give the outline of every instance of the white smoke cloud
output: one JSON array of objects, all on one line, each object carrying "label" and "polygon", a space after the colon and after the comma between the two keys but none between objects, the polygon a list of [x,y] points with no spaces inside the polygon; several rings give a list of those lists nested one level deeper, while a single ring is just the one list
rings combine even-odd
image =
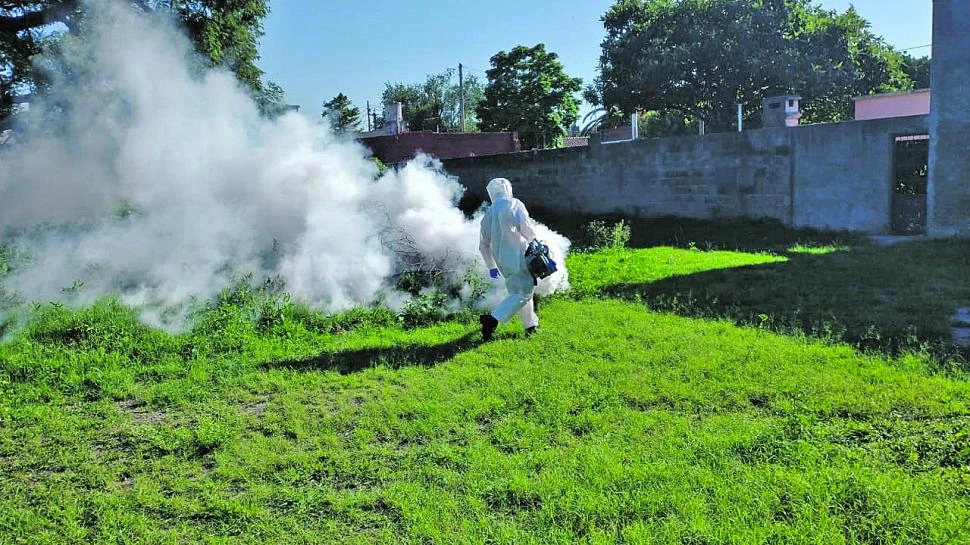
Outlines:
[{"label": "white smoke cloud", "polygon": [[[468,263],[485,271],[477,252],[479,222],[467,220],[455,206],[463,188],[426,157],[376,179],[377,170],[363,146],[333,134],[323,123],[315,124],[293,113],[272,121],[260,117],[254,104],[229,72],[214,70],[201,75],[190,68],[191,44],[169,21],[137,12],[113,1],[89,1],[95,13],[92,30],[85,39],[68,38],[62,44],[63,63],[91,75],[83,87],[52,72],[51,102],[31,105],[31,127],[21,145],[0,152],[0,233],[20,232],[14,243],[28,250],[31,258],[3,280],[2,288],[30,300],[86,305],[110,293],[119,293],[126,304],[172,308],[194,297],[211,298],[242,273],[283,277],[289,294],[320,309],[335,310],[372,303],[383,294],[389,301],[390,280],[406,260],[432,262],[460,277]],[[570,242],[541,225],[536,227],[562,262]],[[540,294],[569,287],[566,270],[541,283]],[[38,223],[56,226],[38,230]]]}]

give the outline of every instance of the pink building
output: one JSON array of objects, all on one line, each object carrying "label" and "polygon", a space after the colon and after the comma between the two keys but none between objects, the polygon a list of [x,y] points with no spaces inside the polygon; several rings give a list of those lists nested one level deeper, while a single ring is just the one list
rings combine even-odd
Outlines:
[{"label": "pink building", "polygon": [[880,94],[858,97],[854,99],[855,105],[855,120],[865,120],[930,114],[931,89],[921,89],[916,91]]}]

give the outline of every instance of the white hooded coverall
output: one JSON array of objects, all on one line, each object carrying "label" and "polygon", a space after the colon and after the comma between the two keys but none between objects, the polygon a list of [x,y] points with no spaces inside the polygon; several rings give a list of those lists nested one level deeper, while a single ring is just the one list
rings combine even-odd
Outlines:
[{"label": "white hooded coverall", "polygon": [[538,326],[538,317],[535,312],[533,302],[534,280],[526,265],[525,251],[529,242],[536,237],[530,222],[529,214],[524,204],[513,196],[510,182],[503,178],[497,178],[490,181],[486,187],[492,204],[481,220],[480,251],[487,266],[491,269],[497,267],[505,279],[508,295],[491,314],[501,323],[507,323],[517,311],[525,328]]}]

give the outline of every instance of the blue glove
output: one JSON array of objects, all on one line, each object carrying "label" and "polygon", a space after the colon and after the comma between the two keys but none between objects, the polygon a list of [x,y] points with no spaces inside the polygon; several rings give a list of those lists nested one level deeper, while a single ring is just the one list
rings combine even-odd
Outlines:
[{"label": "blue glove", "polygon": [[497,279],[501,276],[500,272],[498,268],[491,268],[489,272],[491,278],[496,279]]},{"label": "blue glove", "polygon": [[548,262],[550,267],[553,272],[557,271],[558,269],[557,263],[553,260],[548,258]]}]

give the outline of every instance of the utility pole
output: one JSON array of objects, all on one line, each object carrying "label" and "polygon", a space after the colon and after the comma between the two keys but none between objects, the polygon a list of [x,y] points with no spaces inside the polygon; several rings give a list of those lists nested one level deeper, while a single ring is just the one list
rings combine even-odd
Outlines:
[{"label": "utility pole", "polygon": [[369,133],[372,129],[371,128],[371,109],[370,104],[368,99],[367,104],[367,129]]},{"label": "utility pole", "polygon": [[462,63],[459,63],[459,78],[460,100],[460,118],[461,116],[460,128],[461,132],[465,132],[465,92],[463,84],[463,67]]}]

